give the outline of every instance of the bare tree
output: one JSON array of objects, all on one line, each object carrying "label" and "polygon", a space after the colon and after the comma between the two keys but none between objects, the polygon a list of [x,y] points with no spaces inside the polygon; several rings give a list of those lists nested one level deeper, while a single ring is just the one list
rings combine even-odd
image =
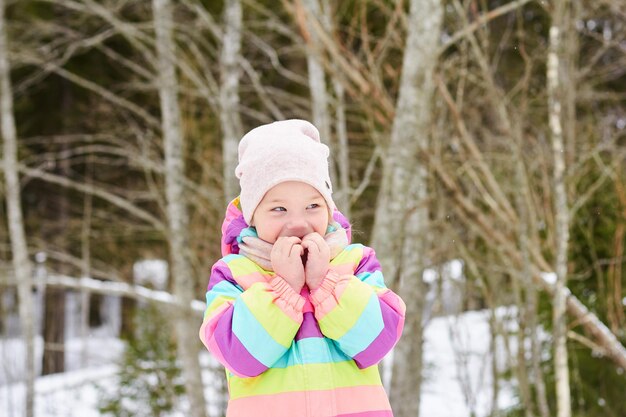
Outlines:
[{"label": "bare tree", "polygon": [[399,294],[407,303],[406,321],[403,337],[394,350],[394,362],[391,389],[391,399],[396,415],[402,417],[417,416],[419,412],[422,375],[423,311],[425,295],[422,275],[428,260],[424,258],[428,245],[429,210],[426,203],[427,193],[427,170],[425,165],[415,163],[416,156],[428,149],[431,118],[431,102],[434,90],[433,72],[438,58],[438,43],[443,15],[443,5],[437,0],[411,0],[407,21],[408,30],[403,59],[399,91],[392,128],[390,141],[383,159],[383,175],[377,203],[372,245],[377,251],[388,280],[397,285]]},{"label": "bare tree", "polygon": [[[165,186],[167,215],[169,228],[167,236],[170,248],[170,257],[172,262],[171,275],[174,281],[174,293],[181,303],[189,303],[194,297],[195,284],[193,271],[189,257],[189,222],[184,187],[184,165],[183,154],[184,144],[180,121],[180,111],[178,103],[178,86],[175,68],[176,58],[173,37],[173,24],[172,5],[169,0],[153,0],[154,25],[156,34],[156,43],[158,60],[159,92],[161,108],[165,155]],[[200,346],[197,336],[197,325],[181,311],[177,311],[175,321],[178,349],[182,360],[186,389],[190,402],[190,416],[195,417],[206,417],[206,409],[199,363]]]},{"label": "bare tree", "polygon": [[[337,205],[344,215],[350,217],[350,197],[348,173],[350,168],[348,156],[345,111],[343,104],[343,86],[335,79],[333,83],[333,89],[337,95],[334,99],[336,103],[336,118],[332,117],[331,108],[332,97],[328,90],[327,76],[323,56],[325,46],[320,36],[328,36],[333,33],[333,18],[330,4],[316,0],[304,0],[296,2],[294,11],[296,19],[305,42],[305,51],[307,63],[309,91],[310,91],[313,123],[318,127],[322,140],[331,148],[331,164],[330,168],[331,176],[334,186],[334,195]],[[333,121],[336,128],[336,134],[337,140],[333,141],[332,129]]]},{"label": "bare tree", "polygon": [[21,203],[20,183],[18,171],[18,152],[17,135],[13,110],[13,101],[10,74],[11,69],[8,54],[8,45],[5,15],[5,0],[0,0],[0,106],[1,128],[3,140],[4,170],[6,191],[7,221],[9,226],[13,267],[18,284],[20,323],[26,354],[26,380],[25,411],[26,417],[33,417],[35,397],[34,386],[35,374],[34,351],[34,322],[31,291],[32,273],[32,266],[28,257],[28,248],[25,234]]},{"label": "bare tree", "polygon": [[553,317],[554,327],[553,332],[554,360],[557,400],[557,417],[571,417],[571,410],[569,374],[567,344],[567,329],[566,300],[568,252],[569,238],[569,211],[566,184],[565,147],[563,138],[562,115],[562,109],[565,105],[563,94],[564,89],[561,83],[561,71],[565,60],[563,34],[571,5],[568,0],[553,2],[554,7],[549,35],[549,48],[547,60],[547,84],[549,115],[549,122],[554,162],[554,201],[556,250],[555,263],[556,281],[553,302]]},{"label": "bare tree", "polygon": [[237,163],[237,149],[238,143],[243,134],[243,128],[240,116],[239,101],[239,81],[241,72],[240,68],[240,57],[242,30],[242,8],[240,0],[229,0],[224,3],[222,41],[222,47],[220,61],[220,78],[221,82],[220,95],[220,119],[223,133],[222,142],[224,189],[226,204],[238,194],[239,186],[234,174]]}]

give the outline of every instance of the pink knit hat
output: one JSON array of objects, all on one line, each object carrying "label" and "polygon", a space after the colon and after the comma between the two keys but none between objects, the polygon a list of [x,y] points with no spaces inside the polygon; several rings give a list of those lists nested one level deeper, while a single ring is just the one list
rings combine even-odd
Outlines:
[{"label": "pink knit hat", "polygon": [[320,142],[319,132],[315,126],[304,120],[293,119],[291,120],[279,121],[257,127],[250,131],[241,139],[238,150],[239,154],[239,162],[235,172],[240,181],[241,193],[240,198],[241,206],[245,221],[250,224],[254,212],[267,191],[279,183],[290,181],[300,181],[310,185],[320,192],[326,201],[331,213],[335,207],[332,197],[332,186],[330,181],[328,165],[329,148]]}]

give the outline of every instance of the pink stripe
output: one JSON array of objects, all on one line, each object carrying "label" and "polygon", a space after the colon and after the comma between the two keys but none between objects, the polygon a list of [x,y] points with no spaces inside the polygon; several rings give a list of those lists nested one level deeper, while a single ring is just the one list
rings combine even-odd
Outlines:
[{"label": "pink stripe", "polygon": [[264,283],[268,282],[268,278],[260,272],[256,271],[249,274],[237,276],[236,281],[245,291],[249,288],[254,284],[258,282],[262,282]]},{"label": "pink stripe", "polygon": [[403,316],[405,315],[406,306],[402,299],[390,290],[387,289],[383,292],[378,294],[378,296],[382,301],[388,305],[397,312]]},{"label": "pink stripe", "polygon": [[376,257],[373,249],[369,247],[364,247],[362,257],[359,264],[354,272],[355,276],[363,272],[373,272],[381,270],[381,265]]},{"label": "pink stripe", "polygon": [[335,265],[331,265],[330,269],[336,273],[338,275],[353,275],[355,274],[354,270],[356,266],[352,263],[345,263],[343,264]]},{"label": "pink stripe", "polygon": [[371,417],[387,417],[392,416],[389,402],[382,386],[361,386],[357,387],[339,388],[331,390],[286,392],[277,394],[246,397],[230,401],[228,406],[227,417],[291,417],[305,415],[320,417],[358,416]]},{"label": "pink stripe", "polygon": [[352,276],[350,275],[336,276],[332,278],[330,274],[325,280],[328,280],[329,286],[324,283],[311,295],[312,302],[315,308],[315,315],[318,321],[320,321],[337,306],[345,290],[351,282]]}]

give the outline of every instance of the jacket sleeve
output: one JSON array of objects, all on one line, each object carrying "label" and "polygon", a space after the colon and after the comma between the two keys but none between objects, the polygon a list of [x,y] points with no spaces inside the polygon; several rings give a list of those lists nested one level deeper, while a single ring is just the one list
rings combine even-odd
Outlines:
[{"label": "jacket sleeve", "polygon": [[311,300],[315,310],[315,315],[323,334],[334,341],[345,354],[354,359],[359,368],[365,368],[378,363],[390,351],[400,338],[404,324],[405,304],[399,297],[385,286],[380,265],[372,248],[359,245],[363,252],[353,275],[337,273],[331,269],[318,289],[312,293]]},{"label": "jacket sleeve", "polygon": [[228,265],[224,260],[220,260],[213,266],[206,296],[207,305],[199,334],[201,340],[208,350],[232,373],[240,377],[251,377],[259,375],[272,366],[289,348],[303,320],[304,298],[295,292],[282,278],[275,276],[268,282],[256,282],[244,291],[236,282]]}]

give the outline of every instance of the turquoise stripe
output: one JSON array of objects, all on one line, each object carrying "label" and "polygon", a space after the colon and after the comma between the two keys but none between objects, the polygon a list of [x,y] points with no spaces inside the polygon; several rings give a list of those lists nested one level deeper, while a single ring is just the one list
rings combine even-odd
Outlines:
[{"label": "turquoise stripe", "polygon": [[248,351],[252,355],[265,366],[272,367],[278,357],[284,354],[287,349],[274,340],[274,339],[257,320],[244,302],[238,302],[234,304],[234,309],[232,329],[234,333]]},{"label": "turquoise stripe", "polygon": [[296,365],[320,363],[333,363],[351,360],[351,358],[347,356],[335,346],[332,340],[318,337],[312,337],[299,340],[292,345],[288,352],[284,355],[274,364],[273,368],[285,368]]},{"label": "turquoise stripe", "polygon": [[227,264],[234,259],[240,258],[243,256],[239,254],[229,254],[225,256],[220,260]]},{"label": "turquoise stripe", "polygon": [[237,298],[243,292],[243,288],[237,285],[233,285],[231,282],[224,280],[215,285],[211,290],[206,293],[206,304],[208,308],[214,300],[214,299],[219,297],[224,296],[231,298]]},{"label": "turquoise stripe", "polygon": [[381,271],[376,271],[372,272],[363,272],[355,276],[367,284],[375,287],[385,289],[386,287],[384,283],[384,279],[383,275]]},{"label": "turquoise stripe", "polygon": [[337,341],[343,352],[352,357],[358,354],[371,344],[384,328],[384,324],[379,300],[376,294],[372,294],[368,303],[361,315],[353,327],[349,330],[340,338]]}]

